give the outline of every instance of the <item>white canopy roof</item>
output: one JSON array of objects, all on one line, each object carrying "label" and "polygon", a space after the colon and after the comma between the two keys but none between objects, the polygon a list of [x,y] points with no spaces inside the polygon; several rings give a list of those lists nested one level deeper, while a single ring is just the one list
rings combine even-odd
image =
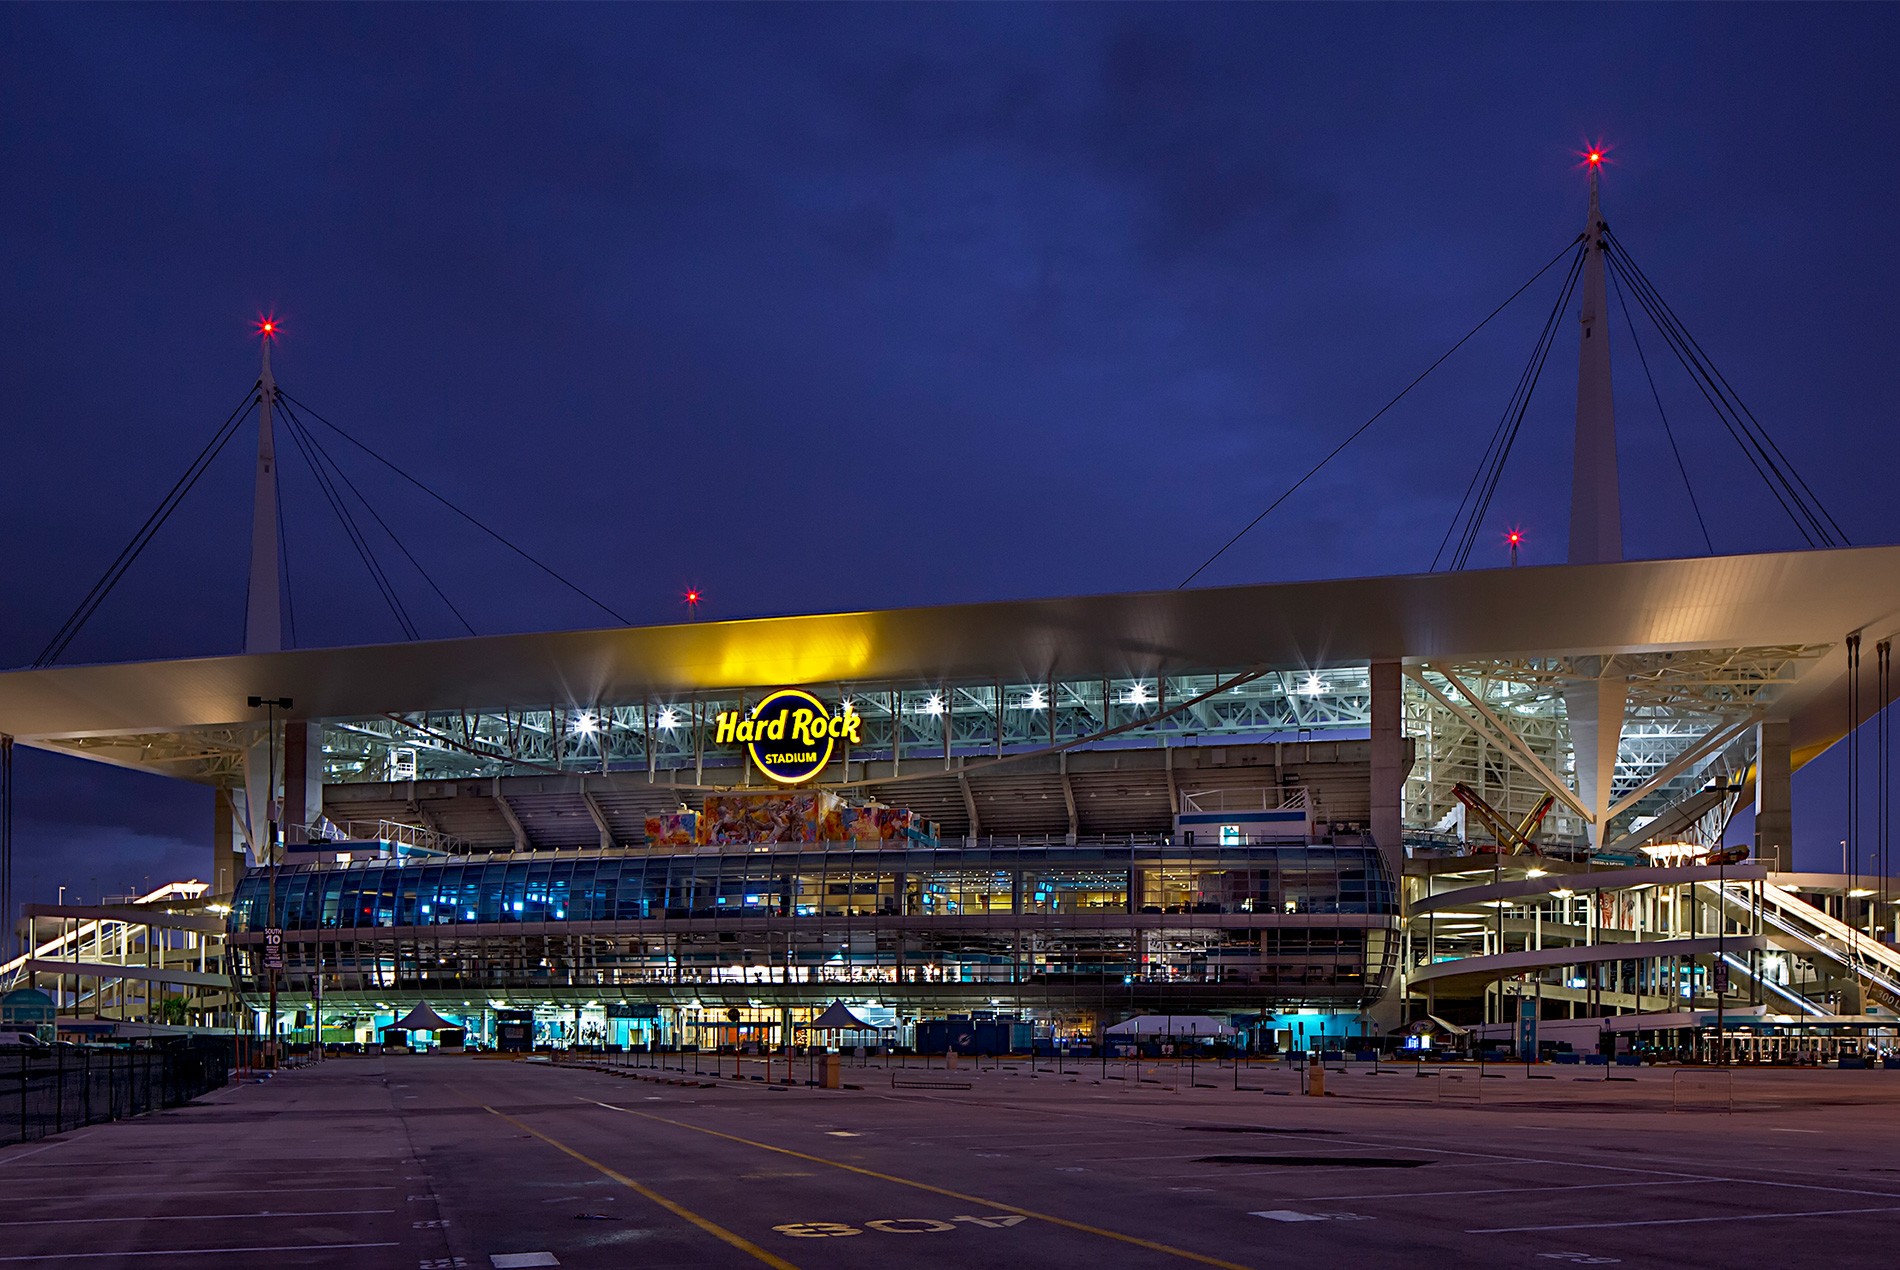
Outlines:
[{"label": "white canopy roof", "polygon": [[303,719],[365,718],[389,712],[544,709],[552,702],[637,701],[652,694],[785,684],[1016,678],[1038,681],[1056,674],[1147,675],[1244,667],[1315,669],[1387,658],[1430,660],[1797,645],[1830,647],[1777,700],[1776,713],[1792,719],[1797,764],[1842,735],[1847,632],[1860,630],[1869,644],[1900,629],[1900,547],[1886,546],[1575,566],[1546,566],[743,620],[644,628],[570,631],[0,673],[0,730],[26,744],[60,749],[71,739],[253,724],[248,696],[265,690],[292,696]]},{"label": "white canopy roof", "polygon": [[460,1029],[462,1025],[450,1021],[439,1014],[426,1001],[418,1004],[401,1019],[388,1026],[392,1030],[438,1032],[444,1030]]},{"label": "white canopy roof", "polygon": [[835,1001],[806,1027],[813,1029],[822,1030],[838,1029],[843,1030],[876,1030],[876,1025],[860,1019],[840,1000]]},{"label": "white canopy roof", "polygon": [[1108,1035],[1123,1036],[1214,1037],[1232,1035],[1237,1030],[1213,1017],[1202,1015],[1146,1015],[1129,1019],[1104,1029]]}]

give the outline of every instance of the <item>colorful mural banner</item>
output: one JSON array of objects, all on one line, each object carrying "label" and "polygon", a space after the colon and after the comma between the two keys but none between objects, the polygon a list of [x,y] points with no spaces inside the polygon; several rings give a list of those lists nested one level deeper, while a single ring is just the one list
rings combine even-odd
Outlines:
[{"label": "colorful mural banner", "polygon": [[663,846],[840,842],[867,843],[905,842],[934,847],[938,844],[937,826],[908,810],[875,804],[851,805],[832,792],[808,790],[712,794],[705,797],[702,812],[681,812],[645,817],[646,838],[650,845]]}]

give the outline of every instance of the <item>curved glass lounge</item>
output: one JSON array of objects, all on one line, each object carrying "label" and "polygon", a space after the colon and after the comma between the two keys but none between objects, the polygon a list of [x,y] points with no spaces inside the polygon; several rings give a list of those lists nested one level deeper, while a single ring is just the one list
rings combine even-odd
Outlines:
[{"label": "curved glass lounge", "polygon": [[1165,841],[1032,845],[998,841],[941,849],[822,844],[360,861],[253,871],[236,891],[230,921],[234,976],[251,1001],[268,991],[261,932],[275,924],[285,931],[280,994],[307,998],[319,972],[326,1005],[477,999],[488,1005],[643,1002],[666,1010],[739,1008],[790,1023],[840,997],[881,1002],[909,1020],[995,1008],[1083,1024],[1127,1012],[1363,1008],[1383,990],[1398,950],[1396,888],[1371,845],[1177,846]]}]

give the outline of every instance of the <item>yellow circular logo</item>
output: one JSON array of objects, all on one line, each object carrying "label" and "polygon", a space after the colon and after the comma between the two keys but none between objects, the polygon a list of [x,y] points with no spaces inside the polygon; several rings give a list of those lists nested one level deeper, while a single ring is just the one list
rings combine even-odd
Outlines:
[{"label": "yellow circular logo", "polygon": [[716,722],[715,744],[745,743],[756,767],[770,780],[785,785],[799,784],[820,774],[830,761],[840,737],[852,744],[860,744],[862,717],[847,703],[834,715],[813,695],[800,689],[780,689],[767,696],[743,719],[735,712],[721,713]]}]

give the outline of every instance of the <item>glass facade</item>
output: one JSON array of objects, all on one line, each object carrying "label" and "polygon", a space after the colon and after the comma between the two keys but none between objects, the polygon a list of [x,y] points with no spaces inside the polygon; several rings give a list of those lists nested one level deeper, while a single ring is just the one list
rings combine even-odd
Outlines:
[{"label": "glass facade", "polygon": [[320,973],[326,1003],[451,995],[545,1001],[592,999],[806,1009],[845,993],[876,997],[913,1019],[994,1006],[1075,1015],[1117,1009],[1358,1008],[1380,994],[1396,951],[1396,888],[1370,845],[1187,847],[1151,842],[1031,846],[995,843],[952,849],[890,849],[807,846],[746,850],[547,853],[303,866],[253,872],[239,886],[230,918],[234,967],[247,995],[263,994],[262,931],[273,925],[286,931],[280,992],[305,996]]}]

